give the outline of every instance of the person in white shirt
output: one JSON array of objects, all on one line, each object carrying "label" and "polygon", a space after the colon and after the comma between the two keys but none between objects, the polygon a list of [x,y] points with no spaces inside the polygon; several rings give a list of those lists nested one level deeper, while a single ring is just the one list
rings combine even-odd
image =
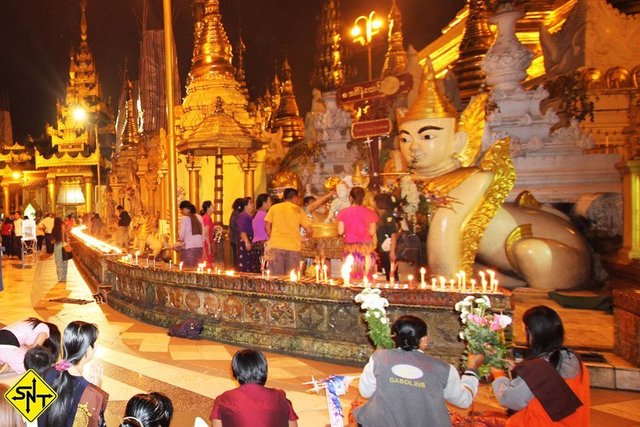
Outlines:
[{"label": "person in white shirt", "polygon": [[53,229],[54,223],[54,219],[52,213],[47,213],[40,223],[38,227],[42,227],[44,231],[46,251],[48,254],[52,254],[54,249],[54,245],[51,239],[51,234]]},{"label": "person in white shirt", "polygon": [[467,362],[467,369],[461,377],[453,365],[424,353],[428,343],[427,326],[423,320],[414,316],[402,316],[392,325],[392,333],[397,349],[377,350],[370,358],[359,380],[359,391],[362,396],[370,399],[367,403],[355,410],[356,421],[364,427],[416,427],[421,426],[450,427],[451,423],[445,401],[461,408],[468,408],[472,403],[478,390],[479,380],[477,369],[483,362],[484,355],[469,355]]}]

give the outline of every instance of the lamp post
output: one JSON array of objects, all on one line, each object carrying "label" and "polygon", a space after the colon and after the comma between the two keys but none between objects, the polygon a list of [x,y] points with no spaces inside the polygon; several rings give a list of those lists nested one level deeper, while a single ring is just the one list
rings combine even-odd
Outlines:
[{"label": "lamp post", "polygon": [[368,16],[362,15],[355,19],[354,26],[351,31],[354,43],[359,43],[363,46],[367,46],[368,62],[368,80],[372,80],[372,40],[375,35],[379,33],[383,25],[382,20],[378,19],[375,11],[371,11]]}]

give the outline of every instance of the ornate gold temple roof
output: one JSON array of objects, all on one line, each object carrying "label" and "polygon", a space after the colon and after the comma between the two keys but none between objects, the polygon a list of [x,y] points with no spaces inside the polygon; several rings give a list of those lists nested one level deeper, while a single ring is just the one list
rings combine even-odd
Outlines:
[{"label": "ornate gold temple roof", "polygon": [[[212,153],[218,148],[245,150],[261,142],[260,130],[256,123],[255,115],[248,113],[248,96],[235,76],[235,69],[232,64],[232,49],[221,20],[218,0],[206,0],[204,4],[204,13],[201,21],[196,24],[194,54],[185,97],[181,109],[177,111],[176,135],[178,140],[178,151],[183,152],[196,149],[199,154]],[[222,115],[218,106],[218,97],[224,106]],[[245,142],[246,134],[252,139],[252,143]],[[235,122],[234,127],[229,124],[227,118]],[[235,143],[233,137],[232,131],[237,132]]]},{"label": "ornate gold temple roof", "polygon": [[[65,165],[65,161],[70,165],[97,165],[99,156],[95,155],[95,136],[97,131],[96,126],[97,121],[106,122],[109,127],[112,123],[112,115],[108,105],[103,101],[101,85],[91,50],[88,43],[86,12],[87,6],[86,0],[81,1],[80,43],[76,52],[72,51],[70,57],[69,78],[64,102],[57,100],[57,122],[56,127],[47,125],[46,132],[51,138],[52,147],[57,147],[58,153],[52,156],[44,156],[36,151],[36,168]],[[79,108],[85,111],[84,118],[79,118],[74,112]]]},{"label": "ornate gold temple roof", "polygon": [[282,83],[280,87],[280,100],[276,114],[272,125],[273,131],[281,127],[283,131],[283,136],[282,138],[283,146],[289,146],[304,138],[304,122],[300,115],[298,106],[296,101],[291,78],[291,68],[286,57],[282,69]]},{"label": "ornate gold temple roof", "polygon": [[388,48],[385,55],[385,59],[381,74],[382,78],[403,73],[406,69],[407,63],[407,54],[403,46],[402,23],[402,17],[395,0],[393,0],[391,8],[388,17],[389,26],[388,37]]},{"label": "ornate gold temple roof", "polygon": [[343,85],[350,73],[350,70],[346,62],[348,53],[342,39],[343,26],[340,17],[340,4],[339,0],[326,0],[322,13],[320,24],[316,40],[316,56],[314,60],[314,69],[312,79],[313,85],[323,91],[334,91]]}]

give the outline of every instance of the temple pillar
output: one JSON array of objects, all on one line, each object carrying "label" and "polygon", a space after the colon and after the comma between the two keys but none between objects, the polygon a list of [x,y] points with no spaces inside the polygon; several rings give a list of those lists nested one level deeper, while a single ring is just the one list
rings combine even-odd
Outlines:
[{"label": "temple pillar", "polygon": [[56,212],[55,185],[55,178],[48,178],[48,189],[49,205],[49,209],[51,213],[55,216]]},{"label": "temple pillar", "polygon": [[247,156],[247,158],[245,162],[242,157],[239,156],[240,164],[242,170],[244,174],[244,196],[254,198],[255,188],[255,171],[257,166],[255,162],[251,160],[251,152]]},{"label": "temple pillar", "polygon": [[189,198],[191,203],[196,206],[196,210],[200,209],[199,208],[199,172],[201,168],[200,162],[195,157],[187,164],[187,168],[189,176]]},{"label": "temple pillar", "polygon": [[214,216],[213,221],[215,225],[222,225],[223,223],[222,217],[223,211],[223,156],[221,148],[217,148],[215,159],[214,184]]},{"label": "temple pillar", "polygon": [[640,259],[640,159],[633,159],[619,165],[619,169],[622,175],[623,183],[622,187],[623,193],[623,208],[624,216],[623,233],[623,245],[620,253],[624,259],[631,260],[636,259]]},{"label": "temple pillar", "polygon": [[3,185],[2,183],[3,199],[3,207],[5,218],[9,216],[10,212],[10,196],[9,185],[8,183],[4,183]]},{"label": "temple pillar", "polygon": [[94,211],[93,206],[93,196],[94,192],[93,177],[91,176],[84,176],[85,192],[85,204],[86,212],[89,213]]}]

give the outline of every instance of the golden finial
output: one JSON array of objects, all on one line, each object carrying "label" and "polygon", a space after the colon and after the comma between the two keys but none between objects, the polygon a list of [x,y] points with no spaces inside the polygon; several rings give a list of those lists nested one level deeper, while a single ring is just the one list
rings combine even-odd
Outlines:
[{"label": "golden finial", "polygon": [[82,0],[81,5],[81,26],[80,24],[81,32],[81,40],[86,42],[87,38],[87,23],[86,14],[87,4],[86,0]]},{"label": "golden finial", "polygon": [[125,113],[126,115],[125,122],[122,133],[122,143],[124,147],[138,144],[139,136],[137,129],[136,106],[133,95],[133,85],[130,79],[126,78],[126,90]]},{"label": "golden finial", "polygon": [[241,90],[246,96],[248,93],[246,82],[246,78],[244,62],[244,54],[246,50],[246,47],[243,41],[241,33],[240,32],[239,36],[235,51],[236,51],[236,72],[235,76],[236,80],[240,83]]},{"label": "golden finial", "polygon": [[408,60],[406,52],[403,45],[402,24],[402,19],[400,11],[396,3],[396,0],[392,0],[392,5],[388,17],[389,26],[388,39],[388,49],[385,55],[385,60],[381,75],[382,78],[392,75],[396,75],[405,72]]},{"label": "golden finial", "polygon": [[443,118],[448,117],[453,118],[457,118],[457,110],[440,90],[438,86],[432,64],[429,58],[427,58],[423,73],[421,85],[416,99],[403,116],[398,118],[399,123],[427,118]]},{"label": "golden finial", "polygon": [[198,31],[196,31],[194,43],[194,51],[189,78],[194,79],[210,73],[234,77],[235,71],[232,65],[232,49],[222,23],[219,7],[219,0],[206,0],[202,22],[202,28]]},{"label": "golden finial", "polygon": [[340,17],[340,7],[339,0],[326,0],[322,13],[320,24],[316,40],[316,56],[314,60],[314,69],[312,79],[313,85],[323,91],[334,91],[343,85],[350,73],[350,69],[347,64],[347,59],[348,53],[342,39],[341,34],[343,27]]}]

